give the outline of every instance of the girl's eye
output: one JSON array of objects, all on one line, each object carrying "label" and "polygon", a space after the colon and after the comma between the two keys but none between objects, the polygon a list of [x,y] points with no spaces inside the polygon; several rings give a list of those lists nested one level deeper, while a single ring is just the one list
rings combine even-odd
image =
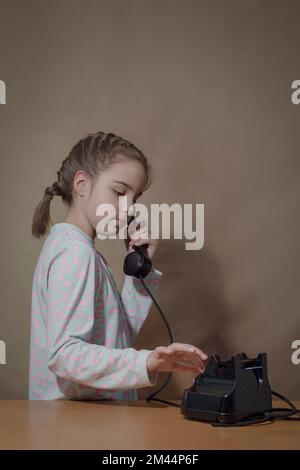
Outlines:
[{"label": "girl's eye", "polygon": [[[122,193],[116,190],[113,191],[117,194],[119,195],[117,196],[125,196],[126,194],[127,193]],[[136,198],[134,201],[133,199],[133,204],[136,204],[137,202]]]},{"label": "girl's eye", "polygon": [[114,191],[114,192],[121,196],[124,196],[125,194],[126,193],[121,193],[115,190]]}]

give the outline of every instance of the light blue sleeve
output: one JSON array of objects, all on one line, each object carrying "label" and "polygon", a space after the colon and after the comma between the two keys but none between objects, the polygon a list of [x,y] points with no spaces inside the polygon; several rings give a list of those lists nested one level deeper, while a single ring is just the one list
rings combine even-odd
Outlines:
[{"label": "light blue sleeve", "polygon": [[46,344],[48,365],[49,369],[59,377],[92,387],[105,390],[141,388],[156,384],[157,374],[148,375],[147,366],[147,358],[152,351],[144,349],[138,350],[131,348],[120,349],[107,347],[90,343],[94,320],[94,303],[96,272],[96,263],[95,254],[91,246],[69,240],[63,243],[50,264],[47,281],[47,291],[46,296],[48,309],[46,329],[47,340]]}]

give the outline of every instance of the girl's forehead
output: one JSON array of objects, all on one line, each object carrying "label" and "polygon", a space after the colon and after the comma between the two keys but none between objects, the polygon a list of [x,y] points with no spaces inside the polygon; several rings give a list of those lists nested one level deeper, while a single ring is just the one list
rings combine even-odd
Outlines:
[{"label": "girl's forehead", "polygon": [[146,178],[145,171],[143,167],[139,162],[126,160],[128,161],[120,162],[116,163],[107,169],[107,178],[112,182],[119,183],[119,184],[123,183],[133,190],[142,190],[146,183]]},{"label": "girl's forehead", "polygon": [[129,159],[124,159],[123,157],[123,159],[112,164],[109,168],[110,172],[113,174],[121,174],[125,175],[138,174],[144,174],[144,170],[143,165],[139,162],[135,160]]}]

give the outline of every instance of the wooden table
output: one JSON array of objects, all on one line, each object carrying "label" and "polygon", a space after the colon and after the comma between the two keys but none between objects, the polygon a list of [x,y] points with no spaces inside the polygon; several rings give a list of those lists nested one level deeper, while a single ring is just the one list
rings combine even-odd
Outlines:
[{"label": "wooden table", "polygon": [[[285,422],[281,421],[268,424],[231,428],[213,427],[209,424],[184,418],[180,413],[180,408],[154,402],[148,403],[144,400],[132,401],[101,401],[97,402],[55,401],[38,401],[0,400],[0,449],[125,449],[167,450],[176,449],[186,450],[198,449],[300,449],[300,422]],[[283,405],[275,402],[274,407]],[[171,402],[180,404],[180,400]],[[300,401],[295,405],[300,408]]]}]

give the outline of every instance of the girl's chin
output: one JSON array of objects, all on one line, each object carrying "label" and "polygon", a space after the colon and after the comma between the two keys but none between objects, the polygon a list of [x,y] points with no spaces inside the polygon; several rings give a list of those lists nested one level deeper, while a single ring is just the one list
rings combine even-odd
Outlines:
[{"label": "girl's chin", "polygon": [[101,230],[97,232],[96,230],[97,235],[98,234],[105,237],[109,237],[118,234],[120,230],[120,226],[118,221],[117,220],[115,224],[110,224],[110,226],[108,227],[106,226],[104,231],[102,232]]}]

